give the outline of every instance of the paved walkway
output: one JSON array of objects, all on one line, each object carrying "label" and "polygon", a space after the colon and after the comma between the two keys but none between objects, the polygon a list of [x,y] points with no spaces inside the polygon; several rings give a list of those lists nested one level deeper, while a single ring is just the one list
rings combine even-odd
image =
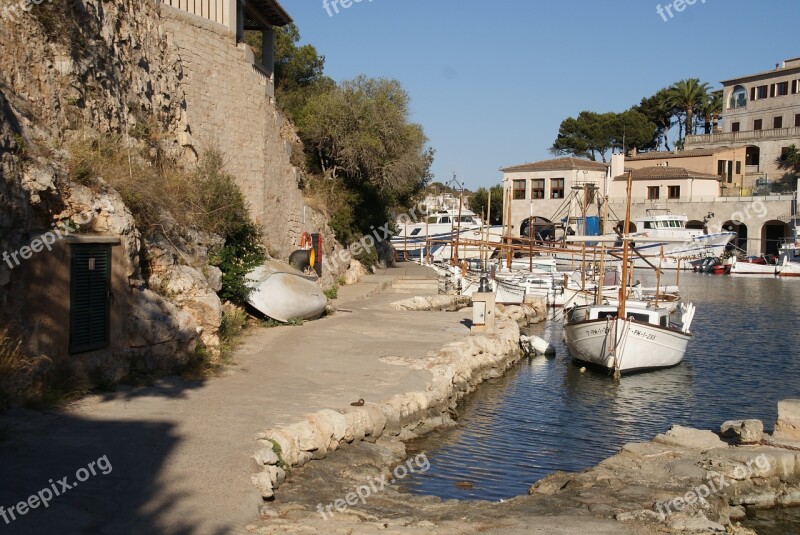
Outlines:
[{"label": "paved walkway", "polygon": [[224,377],[196,383],[170,377],[153,386],[88,398],[62,413],[45,414],[17,409],[0,418],[0,430],[6,426],[5,439],[0,444],[0,505],[8,508],[66,476],[68,484],[87,474],[78,470],[106,455],[112,470],[107,476],[101,473],[104,461],[92,467],[97,474],[52,500],[48,508],[38,507],[6,525],[0,517],[0,533],[127,533],[198,534],[239,533],[255,516],[261,499],[249,482],[251,456],[255,449],[254,434],[278,424],[295,422],[304,414],[325,408],[343,408],[359,398],[378,401],[399,393],[423,388],[430,373],[384,364],[378,358],[389,355],[421,356],[466,334],[465,313],[417,313],[392,311],[388,304],[405,296],[380,292],[390,287],[393,279],[403,276],[427,276],[418,265],[407,264],[366,278],[363,283],[340,289],[339,307],[349,310],[302,326],[255,330],[246,337],[236,355],[236,363]]}]

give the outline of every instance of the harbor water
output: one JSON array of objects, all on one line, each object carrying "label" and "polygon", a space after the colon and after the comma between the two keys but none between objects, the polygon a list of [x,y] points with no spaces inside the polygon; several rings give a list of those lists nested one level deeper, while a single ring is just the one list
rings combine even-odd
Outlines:
[{"label": "harbor water", "polygon": [[[558,356],[530,358],[501,378],[486,383],[460,404],[458,425],[410,443],[411,451],[427,451],[432,466],[427,472],[414,474],[404,481],[404,489],[411,493],[435,495],[445,499],[500,500],[526,493],[530,484],[555,471],[581,471],[616,453],[627,442],[650,440],[674,424],[716,430],[725,419],[761,418],[770,432],[777,416],[777,401],[800,396],[800,358],[796,358],[800,340],[797,319],[800,315],[800,280],[681,274],[681,295],[698,306],[693,325],[694,337],[683,363],[675,368],[625,377],[617,383],[604,373],[589,371],[583,373],[572,363],[563,344],[560,311],[555,318],[530,328],[530,332],[553,342]],[[763,522],[776,521],[768,515],[763,515]],[[652,283],[641,275],[644,284]]]}]

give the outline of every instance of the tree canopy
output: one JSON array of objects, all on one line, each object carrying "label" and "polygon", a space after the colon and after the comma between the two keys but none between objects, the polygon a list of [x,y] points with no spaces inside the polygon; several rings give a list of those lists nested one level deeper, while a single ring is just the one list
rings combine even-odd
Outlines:
[{"label": "tree canopy", "polygon": [[[362,76],[338,84],[324,74],[325,59],[311,44],[301,44],[300,30],[293,24],[276,31],[275,56],[275,90],[278,105],[296,125],[303,146],[304,158],[296,164],[304,165],[311,175],[304,185],[307,195],[316,199],[316,205],[327,212],[338,239],[347,244],[388,221],[391,209],[402,211],[430,180],[430,169],[434,153],[421,126],[410,121],[410,97],[398,81]],[[260,51],[260,35],[248,37],[248,43]]]},{"label": "tree canopy", "polygon": [[583,157],[596,161],[599,156],[606,163],[608,151],[612,149],[626,149],[630,147],[646,150],[657,147],[658,131],[656,124],[650,121],[647,116],[634,109],[620,113],[608,113],[600,114],[588,111],[581,112],[576,119],[571,117],[562,122],[558,136],[550,151],[556,154]]},{"label": "tree canopy", "polygon": [[685,135],[696,133],[701,126],[705,133],[711,133],[717,125],[722,113],[722,91],[709,92],[709,84],[694,78],[678,81],[667,88],[662,88],[653,95],[641,99],[640,103],[621,113],[598,113],[584,110],[575,118],[567,118],[561,124],[558,135],[551,149],[553,154],[566,154],[595,160],[599,158],[606,162],[606,154],[609,149],[622,149],[626,151],[634,147],[644,151],[663,148],[671,151],[669,133],[674,126],[678,126],[677,148],[684,146]]},{"label": "tree canopy", "polygon": [[469,208],[474,212],[482,217],[488,213],[488,202],[489,196],[491,193],[491,206],[492,212],[489,224],[494,225],[498,225],[502,224],[503,197],[503,185],[491,186],[490,191],[483,187],[478,188],[471,196],[469,202]]}]

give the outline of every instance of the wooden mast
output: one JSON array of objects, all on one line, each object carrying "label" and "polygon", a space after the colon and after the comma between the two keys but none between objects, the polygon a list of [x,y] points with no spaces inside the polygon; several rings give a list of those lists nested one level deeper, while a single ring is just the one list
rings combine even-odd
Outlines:
[{"label": "wooden mast", "polygon": [[[605,268],[605,251],[606,249],[605,242],[602,242],[601,247],[600,263],[598,285],[598,291],[596,299],[596,304],[602,304],[603,283]],[[607,224],[608,210],[608,200],[606,196],[603,206],[603,218],[601,234],[604,235]]]},{"label": "wooden mast", "polygon": [[626,302],[628,283],[629,239],[628,241],[631,212],[631,206],[632,172],[628,171],[627,186],[626,190],[627,194],[626,206],[626,210],[623,233],[623,246],[622,273],[622,279],[619,294],[618,319],[624,319],[626,314]]}]

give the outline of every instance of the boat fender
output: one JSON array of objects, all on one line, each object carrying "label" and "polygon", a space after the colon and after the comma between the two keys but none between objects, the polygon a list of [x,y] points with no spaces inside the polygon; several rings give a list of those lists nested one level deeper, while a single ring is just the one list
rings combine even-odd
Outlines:
[{"label": "boat fender", "polygon": [[554,346],[542,338],[537,336],[530,336],[522,335],[520,338],[520,343],[524,351],[529,354],[551,356],[557,354]]}]

